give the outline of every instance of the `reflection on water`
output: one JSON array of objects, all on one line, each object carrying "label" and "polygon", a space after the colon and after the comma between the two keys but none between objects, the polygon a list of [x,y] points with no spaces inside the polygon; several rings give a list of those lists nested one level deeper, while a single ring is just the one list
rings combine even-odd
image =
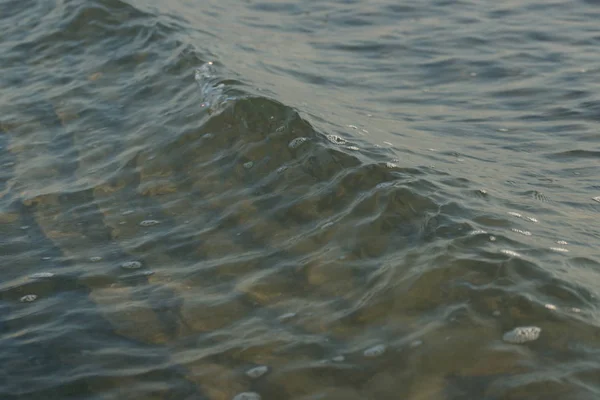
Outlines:
[{"label": "reflection on water", "polygon": [[501,6],[435,2],[394,4],[386,0],[348,3],[230,2],[143,4],[114,0],[56,2],[10,1],[0,5],[2,75],[0,154],[0,329],[3,399],[425,399],[595,399],[599,394],[598,280],[597,223],[597,93],[592,90],[598,57],[584,50],[595,44],[595,4],[580,2],[578,6],[529,2]]}]

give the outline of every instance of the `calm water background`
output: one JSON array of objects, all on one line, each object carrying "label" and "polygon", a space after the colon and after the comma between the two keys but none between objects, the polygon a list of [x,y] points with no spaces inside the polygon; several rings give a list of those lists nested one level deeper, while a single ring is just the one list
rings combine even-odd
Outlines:
[{"label": "calm water background", "polygon": [[[256,392],[264,399],[597,399],[600,395],[600,221],[600,27],[599,1],[282,1],[0,0],[0,268],[0,392],[2,399],[231,399],[239,393]],[[543,330],[538,340],[520,345],[504,343],[501,335],[517,326],[538,326]],[[266,365],[266,375],[250,377],[246,371]]]}]

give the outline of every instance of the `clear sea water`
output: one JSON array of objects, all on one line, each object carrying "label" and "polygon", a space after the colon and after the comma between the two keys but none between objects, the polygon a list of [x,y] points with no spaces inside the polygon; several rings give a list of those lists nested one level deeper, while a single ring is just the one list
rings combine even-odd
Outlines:
[{"label": "clear sea water", "polygon": [[8,400],[147,400],[397,400],[599,399],[600,387],[600,1],[539,1],[245,0],[0,0],[0,398]]}]

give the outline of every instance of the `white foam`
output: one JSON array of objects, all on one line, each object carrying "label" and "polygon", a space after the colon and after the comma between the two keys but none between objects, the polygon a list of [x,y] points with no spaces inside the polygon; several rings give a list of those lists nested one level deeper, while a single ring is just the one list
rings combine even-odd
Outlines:
[{"label": "white foam", "polygon": [[121,264],[121,267],[125,269],[138,269],[142,267],[142,263],[138,261],[129,261]]},{"label": "white foam", "polygon": [[503,335],[503,341],[514,344],[520,344],[528,342],[537,340],[539,337],[541,332],[541,328],[534,326],[528,326],[524,327],[518,327],[508,332]]},{"label": "white foam", "polygon": [[36,300],[37,299],[37,295],[33,294],[29,294],[20,298],[20,302],[32,302]]},{"label": "white foam", "polygon": [[139,223],[140,226],[147,227],[156,225],[160,223],[158,220],[145,220]]},{"label": "white foam", "polygon": [[291,149],[295,149],[299,147],[307,141],[308,141],[308,138],[304,137],[298,137],[289,142],[288,147]]},{"label": "white foam", "polygon": [[246,371],[246,375],[252,379],[256,379],[266,374],[269,370],[268,366],[258,366],[250,369]]}]

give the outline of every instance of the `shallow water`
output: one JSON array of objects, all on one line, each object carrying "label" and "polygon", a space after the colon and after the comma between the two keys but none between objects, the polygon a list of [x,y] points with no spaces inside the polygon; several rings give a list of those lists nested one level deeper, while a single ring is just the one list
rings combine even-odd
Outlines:
[{"label": "shallow water", "polygon": [[0,125],[0,359],[6,379],[0,380],[1,399],[258,399],[488,399],[597,399],[599,393],[600,200],[600,106],[599,5],[596,1],[483,3],[479,2],[289,1],[14,1],[0,3]]}]

